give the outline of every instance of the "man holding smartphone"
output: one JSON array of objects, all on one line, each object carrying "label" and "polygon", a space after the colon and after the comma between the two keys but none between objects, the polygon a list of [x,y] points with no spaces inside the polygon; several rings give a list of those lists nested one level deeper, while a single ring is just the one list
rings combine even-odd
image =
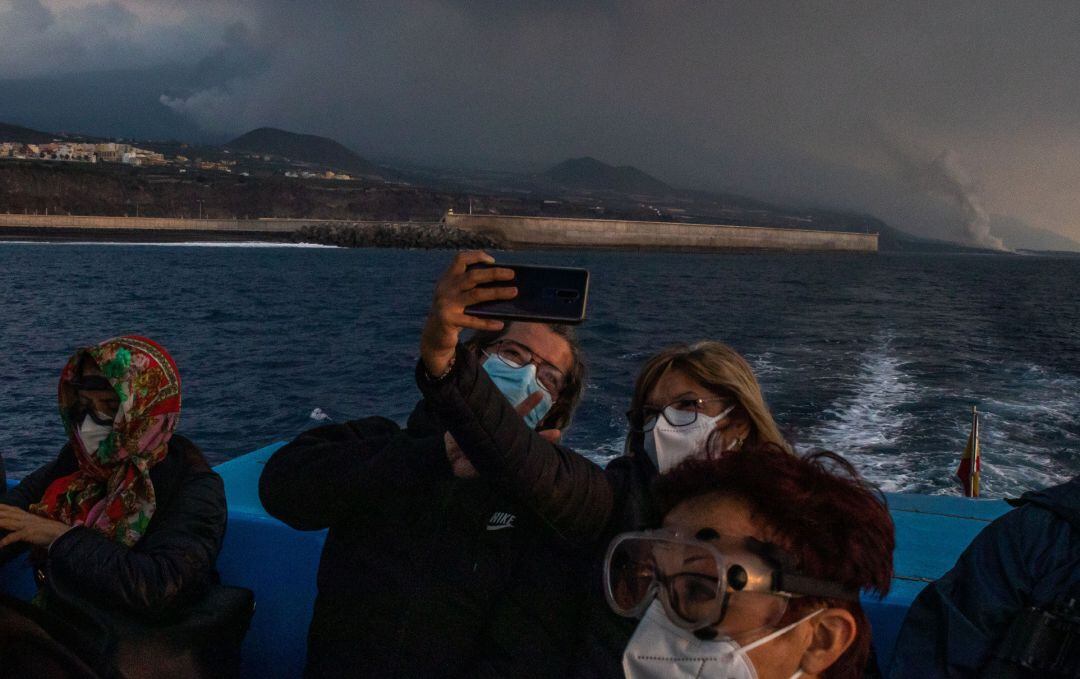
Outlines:
[{"label": "man holding smartphone", "polygon": [[[312,429],[278,451],[268,462],[260,481],[260,496],[268,512],[299,530],[329,529],[318,573],[319,592],[309,632],[307,677],[409,676],[564,676],[571,659],[575,618],[585,593],[574,553],[526,507],[474,469],[423,399],[403,429],[386,418],[373,417]],[[464,313],[467,305],[514,297],[513,287],[479,287],[512,278],[513,272],[497,268],[469,269],[469,264],[494,261],[484,253],[460,253],[439,282],[422,341],[424,353],[440,352],[445,364],[437,371],[419,365],[417,379],[434,386],[447,377],[459,356],[479,362],[503,396],[517,405],[517,414],[553,440],[568,423],[583,388],[583,366],[571,330],[564,326],[476,318]],[[459,349],[458,336],[462,328],[475,329],[477,335]]]}]

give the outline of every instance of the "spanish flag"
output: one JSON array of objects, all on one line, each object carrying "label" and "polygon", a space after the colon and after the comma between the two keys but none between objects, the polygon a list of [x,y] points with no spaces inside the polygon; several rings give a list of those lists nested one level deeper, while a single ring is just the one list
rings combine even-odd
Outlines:
[{"label": "spanish flag", "polygon": [[980,485],[981,458],[979,440],[979,422],[977,409],[973,407],[973,417],[971,431],[956,475],[963,486],[964,497],[979,497]]}]

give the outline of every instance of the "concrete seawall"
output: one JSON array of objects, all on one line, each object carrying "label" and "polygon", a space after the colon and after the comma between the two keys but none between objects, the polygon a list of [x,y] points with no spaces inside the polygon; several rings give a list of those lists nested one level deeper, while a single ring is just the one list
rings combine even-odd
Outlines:
[{"label": "concrete seawall", "polygon": [[878,252],[878,234],[682,223],[535,217],[519,217],[496,215],[464,215],[448,214],[445,221],[449,226],[490,236],[512,248],[544,247],[633,249],[652,250],[666,249],[696,251],[756,250]]},{"label": "concrete seawall", "polygon": [[447,215],[443,226],[431,223],[366,222],[302,219],[206,219],[0,214],[0,240],[68,240],[185,241],[211,240],[232,241],[308,241],[333,243],[351,247],[471,247],[463,235],[474,234],[495,247],[518,248],[600,248],[650,250],[721,251],[741,250],[878,252],[878,234],[680,223],[485,215]]},{"label": "concrete seawall", "polygon": [[118,231],[192,231],[225,232],[292,233],[302,226],[318,222],[319,220],[271,219],[246,220],[232,219],[199,219],[50,215],[0,214],[0,234],[15,228],[31,228],[44,230],[61,229],[68,231],[88,230],[93,231],[113,230]]},{"label": "concrete seawall", "polygon": [[129,217],[0,214],[0,240],[107,240],[161,242],[219,241],[262,241],[289,242],[300,239],[296,236],[303,227],[324,223],[336,223],[328,220],[268,219],[241,220],[237,219],[196,219]]}]

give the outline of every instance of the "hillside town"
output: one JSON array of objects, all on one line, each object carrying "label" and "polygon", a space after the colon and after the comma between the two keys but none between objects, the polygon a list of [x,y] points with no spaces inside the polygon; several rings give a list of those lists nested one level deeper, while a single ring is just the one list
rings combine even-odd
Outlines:
[{"label": "hillside town", "polygon": [[103,143],[85,143],[54,141],[49,143],[41,144],[10,142],[0,142],[0,159],[14,159],[45,160],[88,163],[107,162],[139,166],[165,165],[169,163],[163,154],[122,143],[111,142]]},{"label": "hillside town", "polygon": [[[0,160],[55,161],[77,163],[111,163],[139,167],[169,167],[178,168],[180,173],[186,173],[189,169],[233,173],[242,160],[245,166],[256,164],[268,166],[274,161],[285,160],[259,154],[240,154],[240,160],[227,158],[212,159],[192,158],[179,154],[168,156],[162,153],[121,142],[89,143],[56,140],[48,143],[25,143],[0,140]],[[289,163],[289,167],[273,172],[288,178],[350,180],[354,177],[346,173],[310,167],[308,163]],[[238,171],[239,175],[248,176],[248,171]]]}]

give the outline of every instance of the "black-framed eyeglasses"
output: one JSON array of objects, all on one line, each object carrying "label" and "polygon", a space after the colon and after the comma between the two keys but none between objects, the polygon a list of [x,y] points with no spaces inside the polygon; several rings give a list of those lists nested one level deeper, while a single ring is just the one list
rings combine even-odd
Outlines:
[{"label": "black-framed eyeglasses", "polygon": [[[631,410],[626,413],[634,431],[647,433],[653,429],[661,416],[670,425],[674,427],[682,427],[694,424],[697,420],[699,413],[703,412],[706,403],[719,402],[730,403],[731,399],[726,397],[714,397],[710,398],[689,398],[677,399],[662,408],[647,406],[643,407],[639,410]],[[720,415],[726,415],[734,409],[734,404],[730,404],[721,410]]]},{"label": "black-framed eyeglasses", "polygon": [[513,340],[500,340],[490,345],[482,350],[485,356],[494,356],[512,368],[523,368],[529,364],[537,365],[537,381],[553,398],[557,398],[565,386],[567,378],[565,373],[549,362],[535,354],[529,347]]}]

